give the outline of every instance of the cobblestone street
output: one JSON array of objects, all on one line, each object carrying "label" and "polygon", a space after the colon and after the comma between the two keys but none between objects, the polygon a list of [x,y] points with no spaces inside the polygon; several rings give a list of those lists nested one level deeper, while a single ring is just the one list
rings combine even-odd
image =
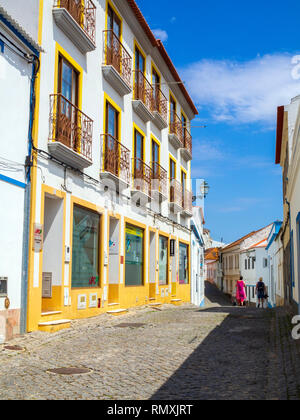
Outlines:
[{"label": "cobblestone street", "polygon": [[[167,305],[158,310],[146,307],[133,310],[127,315],[120,318],[112,318],[107,315],[92,319],[72,322],[72,329],[61,331],[52,335],[45,333],[32,333],[8,343],[24,347],[26,351],[20,352],[5,350],[4,345],[0,347],[0,399],[54,399],[148,400],[251,399],[300,399],[300,343],[291,339],[291,326],[289,316],[284,311],[260,310],[253,308],[234,308],[214,287],[207,285],[207,307],[201,310],[191,305],[176,307]],[[49,368],[83,367],[91,370],[88,374],[75,376],[61,376],[48,373]],[[144,325],[119,325],[124,323]]]}]

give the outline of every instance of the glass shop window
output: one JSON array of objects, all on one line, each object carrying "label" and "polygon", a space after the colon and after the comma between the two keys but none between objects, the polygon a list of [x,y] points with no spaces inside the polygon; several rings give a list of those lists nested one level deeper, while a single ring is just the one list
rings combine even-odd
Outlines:
[{"label": "glass shop window", "polygon": [[163,286],[168,284],[168,238],[161,236],[159,238],[159,284]]},{"label": "glass shop window", "polygon": [[189,271],[188,252],[188,245],[187,245],[180,243],[179,248],[179,283],[182,284],[189,284]]},{"label": "glass shop window", "polygon": [[86,288],[99,287],[100,282],[99,275],[99,249],[100,227],[100,216],[97,214],[91,211],[75,205],[73,213],[73,235],[72,258],[72,288]]},{"label": "glass shop window", "polygon": [[144,282],[144,230],[130,225],[126,225],[125,240],[126,253],[125,262],[125,286],[143,286]]}]

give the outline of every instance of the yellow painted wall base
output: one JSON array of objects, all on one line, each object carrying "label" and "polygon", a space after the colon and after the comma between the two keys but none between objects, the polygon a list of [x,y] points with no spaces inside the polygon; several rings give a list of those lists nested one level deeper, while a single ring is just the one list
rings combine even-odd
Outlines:
[{"label": "yellow painted wall base", "polygon": [[58,324],[54,324],[44,325],[39,324],[38,329],[38,330],[43,332],[54,333],[64,329],[67,329],[71,327],[71,322],[69,321],[67,322]]}]

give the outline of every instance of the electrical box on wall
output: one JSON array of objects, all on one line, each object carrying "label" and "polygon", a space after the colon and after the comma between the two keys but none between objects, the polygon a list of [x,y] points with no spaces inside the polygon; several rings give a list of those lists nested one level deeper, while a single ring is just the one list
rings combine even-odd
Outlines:
[{"label": "electrical box on wall", "polygon": [[52,273],[48,273],[44,272],[43,274],[42,272],[42,297],[45,298],[52,298]]},{"label": "electrical box on wall", "polygon": [[95,294],[90,294],[89,299],[89,307],[92,308],[97,308],[98,304],[98,297],[97,293],[93,293]]},{"label": "electrical box on wall", "polygon": [[85,295],[79,295],[78,298],[78,310],[86,309],[87,305],[87,296]]},{"label": "electrical box on wall", "polygon": [[70,254],[71,254],[70,250],[70,246],[65,246],[65,263],[70,263],[70,257],[71,259]]},{"label": "electrical box on wall", "polygon": [[6,277],[0,277],[0,297],[3,296],[1,297],[5,297],[7,296],[8,286],[8,278]]}]

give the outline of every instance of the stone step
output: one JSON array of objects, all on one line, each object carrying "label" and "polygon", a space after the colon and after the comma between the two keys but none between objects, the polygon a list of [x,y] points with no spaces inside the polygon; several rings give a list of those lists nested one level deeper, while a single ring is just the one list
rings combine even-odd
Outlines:
[{"label": "stone step", "polygon": [[160,306],[163,304],[161,302],[157,302],[155,303],[151,303],[147,306],[157,307],[155,306]]},{"label": "stone step", "polygon": [[172,299],[171,302],[171,304],[179,306],[182,304],[182,300],[180,299]]},{"label": "stone step", "polygon": [[48,316],[58,315],[62,313],[61,311],[51,311],[47,312],[44,312],[40,315],[43,317]]},{"label": "stone step", "polygon": [[111,310],[107,311],[107,314],[115,316],[120,316],[125,314],[128,313],[128,309],[117,309],[115,310]]},{"label": "stone step", "polygon": [[53,333],[61,330],[64,329],[70,328],[71,324],[71,320],[66,319],[62,319],[60,320],[56,320],[45,322],[40,322],[38,325],[38,327],[39,331]]}]

